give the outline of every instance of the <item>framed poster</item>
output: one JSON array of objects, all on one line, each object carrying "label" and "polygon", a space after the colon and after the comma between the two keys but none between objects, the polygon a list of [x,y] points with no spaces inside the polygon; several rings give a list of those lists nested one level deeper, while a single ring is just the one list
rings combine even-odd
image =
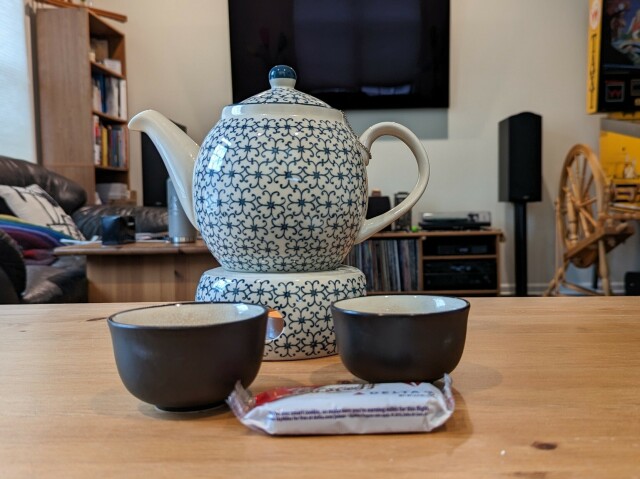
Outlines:
[{"label": "framed poster", "polygon": [[640,0],[590,0],[587,81],[587,113],[619,112],[632,113],[640,110]]}]

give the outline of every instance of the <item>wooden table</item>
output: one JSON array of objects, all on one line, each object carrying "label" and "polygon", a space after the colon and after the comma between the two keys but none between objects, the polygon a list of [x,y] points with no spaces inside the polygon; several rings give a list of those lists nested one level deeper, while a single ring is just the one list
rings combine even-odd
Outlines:
[{"label": "wooden table", "polygon": [[87,259],[87,275],[89,282],[89,301],[93,303],[104,302],[193,301],[198,282],[203,272],[219,265],[202,241],[198,240],[194,243],[173,244],[168,242],[140,242],[110,246],[104,246],[100,243],[59,247],[53,252],[57,255],[85,255]]},{"label": "wooden table", "polygon": [[[314,437],[270,437],[243,427],[226,408],[205,414],[177,415],[162,413],[132,397],[122,385],[116,372],[105,315],[134,305],[115,304],[30,306],[0,306],[0,477],[5,478],[141,478],[218,477],[261,478],[481,477],[547,478],[560,477],[639,477],[640,469],[640,301],[634,297],[564,298],[472,298],[466,349],[460,364],[452,374],[457,409],[446,424],[434,432],[422,434]],[[251,389],[255,392],[279,385],[327,384],[352,379],[336,356],[322,359],[264,363]]]}]

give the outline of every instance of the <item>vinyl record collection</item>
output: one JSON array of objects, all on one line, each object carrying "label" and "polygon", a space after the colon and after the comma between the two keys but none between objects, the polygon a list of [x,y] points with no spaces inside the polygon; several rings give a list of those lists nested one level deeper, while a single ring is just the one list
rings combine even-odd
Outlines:
[{"label": "vinyl record collection", "polygon": [[379,239],[369,240],[354,246],[345,259],[345,264],[357,267],[365,274],[368,292],[393,291],[416,291],[420,289],[418,276],[419,272],[418,264],[420,260],[419,239],[412,238],[410,239]]}]

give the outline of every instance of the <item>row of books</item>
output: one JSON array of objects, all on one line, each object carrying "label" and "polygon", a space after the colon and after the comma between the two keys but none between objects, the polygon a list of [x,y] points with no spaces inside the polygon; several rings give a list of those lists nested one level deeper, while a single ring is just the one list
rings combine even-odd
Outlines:
[{"label": "row of books", "polygon": [[420,244],[419,239],[379,239],[369,240],[354,246],[345,260],[346,264],[357,267],[365,274],[368,292],[383,291],[419,291],[418,266],[420,259]]},{"label": "row of books", "polygon": [[93,109],[104,114],[124,120],[127,119],[127,90],[126,80],[112,77],[102,74],[97,73],[92,75],[93,89]]},{"label": "row of books", "polygon": [[127,167],[126,144],[126,133],[123,126],[104,124],[97,115],[93,115],[94,137],[94,163],[96,166],[111,167]]}]

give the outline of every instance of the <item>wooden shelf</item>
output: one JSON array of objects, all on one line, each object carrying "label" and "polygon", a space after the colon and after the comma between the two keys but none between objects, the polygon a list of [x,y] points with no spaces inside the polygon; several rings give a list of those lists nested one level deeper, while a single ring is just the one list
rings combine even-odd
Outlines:
[{"label": "wooden shelf", "polygon": [[457,289],[453,290],[426,290],[422,291],[423,295],[425,293],[441,295],[469,296],[495,296],[499,295],[500,291],[499,289],[470,289],[466,290],[462,289]]},{"label": "wooden shelf", "polygon": [[120,167],[106,166],[96,165],[95,168],[97,170],[111,171],[118,172],[128,172],[130,168],[124,167]]},{"label": "wooden shelf", "polygon": [[110,123],[121,124],[126,124],[128,123],[126,119],[124,119],[106,114],[95,110],[91,110],[93,114]]},{"label": "wooden shelf", "polygon": [[91,61],[90,63],[92,72],[94,73],[98,72],[115,78],[124,79],[124,75],[123,75],[112,70],[99,63],[98,63]]},{"label": "wooden shelf", "polygon": [[61,8],[81,8],[86,9],[95,15],[111,19],[122,23],[127,22],[127,17],[124,15],[109,11],[92,7],[87,7],[62,0],[37,0],[41,3]]},{"label": "wooden shelf", "polygon": [[[372,236],[365,244],[353,247],[367,249],[348,256],[347,263],[362,269],[368,281],[367,294],[437,294],[461,296],[494,296],[500,294],[500,252],[499,243],[504,240],[501,230],[487,228],[478,230],[429,231],[411,232],[383,232]],[[414,261],[407,260],[406,255],[399,254],[395,257],[395,250],[392,246],[380,247],[378,243],[366,243],[381,241],[414,241],[419,251]],[[408,284],[405,278],[413,278],[412,284],[417,284],[418,288],[398,288],[398,277],[401,285]],[[393,257],[387,261],[377,256],[385,251],[393,253]],[[377,287],[386,284],[393,287],[389,289]]]},{"label": "wooden shelf", "polygon": [[492,254],[474,255],[467,254],[463,255],[435,255],[423,256],[423,260],[428,261],[435,261],[446,260],[459,259],[463,258],[468,260],[473,259],[493,259],[497,258],[497,254]]},{"label": "wooden shelf", "polygon": [[[36,15],[37,59],[40,113],[39,117],[42,152],[42,162],[44,166],[80,184],[86,191],[89,205],[95,202],[95,183],[116,182],[130,184],[127,119],[94,110],[94,77],[111,78],[117,85],[118,91],[126,93],[126,71],[125,38],[123,34],[88,8],[39,8]],[[122,73],[118,73],[90,59],[92,38],[104,41],[106,57],[120,61]],[[111,153],[107,156],[112,163],[125,166],[95,166],[103,156],[94,150],[97,141],[97,148],[109,148]],[[96,140],[95,133],[104,130],[110,139]],[[117,105],[124,111],[126,106],[123,102]]]},{"label": "wooden shelf", "polygon": [[399,237],[403,238],[416,237],[432,237],[445,236],[449,237],[460,236],[464,237],[467,236],[495,236],[497,232],[503,234],[500,231],[492,228],[482,228],[478,229],[456,230],[423,230],[415,232],[411,232],[391,231],[378,233],[373,236],[373,238],[388,238]]}]

